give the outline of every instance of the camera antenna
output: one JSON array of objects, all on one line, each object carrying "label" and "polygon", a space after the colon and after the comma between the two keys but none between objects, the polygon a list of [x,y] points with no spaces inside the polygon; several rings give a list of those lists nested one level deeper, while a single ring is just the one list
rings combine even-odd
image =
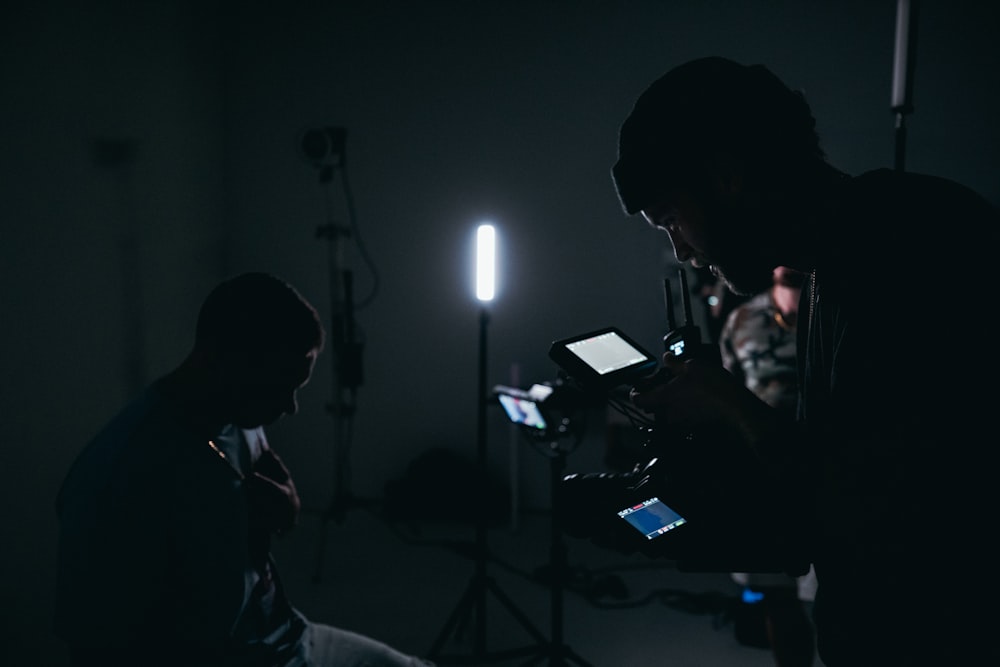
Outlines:
[{"label": "camera antenna", "polygon": [[668,278],[663,278],[663,285],[665,301],[665,306],[667,318],[668,331],[673,331],[676,327],[676,322],[674,314],[674,307],[670,282]]},{"label": "camera antenna", "polygon": [[673,303],[669,280],[664,278],[664,290],[666,305],[668,325],[668,333],[663,337],[664,349],[679,357],[684,355],[689,356],[695,354],[701,343],[700,329],[694,324],[686,274],[682,265],[679,270],[680,292],[685,321],[683,325],[678,327],[675,320]]},{"label": "camera antenna", "polygon": [[693,326],[693,321],[690,298],[686,274],[683,267],[678,270],[680,282],[682,305],[685,319],[684,326],[687,327]]}]

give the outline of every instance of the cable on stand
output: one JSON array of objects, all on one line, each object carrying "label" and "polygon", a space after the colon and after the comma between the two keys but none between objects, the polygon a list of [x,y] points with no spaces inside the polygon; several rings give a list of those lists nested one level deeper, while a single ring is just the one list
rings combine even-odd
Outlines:
[{"label": "cable on stand", "polygon": [[[331,352],[331,400],[325,405],[334,423],[334,475],[331,502],[322,515],[314,581],[321,582],[326,550],[327,526],[330,519],[342,524],[348,510],[360,503],[351,490],[351,449],[358,388],[363,382],[363,342],[359,339],[354,314],[356,310],[352,271],[344,268],[343,254],[345,241],[350,240],[355,243],[375,277],[375,287],[362,305],[366,305],[374,296],[378,284],[377,275],[360,239],[353,200],[346,173],[345,155],[346,129],[337,127],[326,127],[307,131],[302,135],[300,148],[303,155],[318,171],[320,184],[326,191],[327,222],[316,229],[316,238],[327,241],[331,322],[329,335]],[[349,214],[349,225],[338,224],[334,217],[332,201],[329,189],[339,173]]]}]

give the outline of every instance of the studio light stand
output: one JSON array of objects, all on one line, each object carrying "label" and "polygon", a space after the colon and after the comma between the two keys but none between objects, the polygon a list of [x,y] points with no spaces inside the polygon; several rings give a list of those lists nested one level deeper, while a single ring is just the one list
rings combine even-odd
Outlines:
[{"label": "studio light stand", "polygon": [[326,241],[328,250],[328,274],[331,319],[329,337],[332,388],[331,399],[326,406],[334,424],[334,471],[333,490],[330,504],[322,514],[316,564],[312,581],[321,582],[325,558],[328,521],[333,520],[340,524],[346,517],[347,510],[357,503],[351,491],[351,468],[350,453],[358,387],[362,384],[362,345],[356,333],[353,273],[344,268],[343,252],[345,241],[352,240],[360,244],[351,192],[347,180],[345,160],[346,129],[337,127],[325,127],[306,131],[301,138],[300,149],[303,157],[317,169],[321,186],[327,189],[339,173],[341,177],[350,220],[348,225],[339,224],[334,217],[330,197],[327,192],[327,222],[316,229],[316,238]]},{"label": "studio light stand", "polygon": [[[527,391],[502,385],[495,386],[494,391],[508,416],[528,442],[550,461],[550,501],[551,515],[549,528],[550,536],[547,575],[539,578],[546,580],[550,588],[550,607],[551,639],[538,647],[536,655],[524,665],[534,665],[546,660],[551,667],[566,667],[571,664],[587,667],[592,667],[564,642],[564,595],[569,569],[566,546],[563,535],[564,495],[561,491],[567,455],[578,447],[582,439],[583,430],[579,421],[574,421],[574,416],[580,416],[585,408],[585,399],[581,393],[561,382],[555,384],[535,385]],[[572,438],[572,444],[560,444]]]},{"label": "studio light stand", "polygon": [[[544,636],[500,588],[488,572],[488,504],[485,495],[485,485],[480,485],[481,493],[477,494],[476,523],[474,552],[475,571],[464,592],[426,656],[439,664],[485,664],[507,659],[535,655],[540,647],[549,644]],[[477,231],[476,257],[477,261],[476,295],[481,304],[479,319],[476,462],[481,481],[487,476],[487,408],[489,401],[487,390],[487,332],[489,321],[488,303],[493,300],[495,288],[495,230],[492,225],[481,225]],[[491,594],[510,613],[537,643],[531,646],[494,651],[487,650],[487,597]],[[453,633],[464,629],[471,617],[473,624],[472,652],[468,655],[445,654],[441,652]]]},{"label": "studio light stand", "polygon": [[559,446],[558,441],[553,441],[550,445],[550,499],[551,507],[550,530],[550,551],[549,570],[551,638],[536,657],[525,664],[530,665],[540,664],[547,658],[549,667],[566,667],[573,664],[583,667],[591,667],[591,664],[587,662],[564,642],[564,594],[569,566],[561,518],[563,509],[562,502],[562,495],[559,491],[565,470],[567,451]]},{"label": "studio light stand", "polygon": [[914,70],[914,55],[916,48],[916,37],[914,29],[917,23],[918,7],[918,0],[897,0],[896,30],[895,37],[892,88],[891,110],[895,115],[895,146],[894,167],[896,171],[904,172],[907,134],[905,123],[905,115],[913,112],[912,93],[912,82]]}]

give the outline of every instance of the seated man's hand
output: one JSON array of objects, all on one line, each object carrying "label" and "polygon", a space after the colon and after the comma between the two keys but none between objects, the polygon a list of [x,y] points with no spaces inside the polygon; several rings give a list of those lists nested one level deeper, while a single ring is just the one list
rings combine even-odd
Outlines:
[{"label": "seated man's hand", "polygon": [[294,527],[297,523],[301,505],[297,491],[288,471],[278,456],[271,449],[265,449],[262,455],[254,464],[252,473],[247,479],[251,504],[255,515],[264,525],[268,532],[280,534]]}]

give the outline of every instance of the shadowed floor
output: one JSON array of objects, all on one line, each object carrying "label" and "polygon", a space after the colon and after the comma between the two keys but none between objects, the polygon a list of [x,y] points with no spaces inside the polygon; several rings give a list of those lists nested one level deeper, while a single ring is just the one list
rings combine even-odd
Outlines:
[{"label": "shadowed floor", "polygon": [[[369,509],[353,509],[341,523],[327,521],[325,558],[318,562],[323,524],[320,514],[306,512],[299,527],[276,543],[274,552],[292,600],[308,617],[369,635],[410,653],[428,655],[433,647],[442,664],[555,665],[545,644],[553,637],[552,598],[547,575],[550,546],[549,517],[544,513],[526,514],[515,529],[495,526],[488,531],[489,560],[485,572],[496,588],[485,588],[485,642],[476,644],[477,616],[461,601],[475,578],[474,527],[466,524],[429,521],[404,525],[390,524]],[[643,667],[651,665],[686,667],[770,667],[774,663],[768,650],[741,645],[735,638],[731,616],[739,590],[726,573],[694,574],[676,572],[668,561],[656,562],[641,556],[624,556],[575,539],[566,539],[570,577],[563,597],[563,644],[582,660],[566,663],[596,667]],[[499,660],[510,649],[517,655]]]}]

